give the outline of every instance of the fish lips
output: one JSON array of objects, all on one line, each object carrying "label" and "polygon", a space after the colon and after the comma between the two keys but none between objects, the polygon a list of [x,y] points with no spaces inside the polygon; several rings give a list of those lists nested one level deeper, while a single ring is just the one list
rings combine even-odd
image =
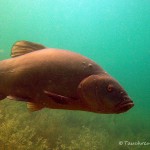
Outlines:
[{"label": "fish lips", "polygon": [[118,104],[117,105],[115,111],[117,114],[125,112],[132,108],[134,105],[133,101],[129,99],[122,101]]}]

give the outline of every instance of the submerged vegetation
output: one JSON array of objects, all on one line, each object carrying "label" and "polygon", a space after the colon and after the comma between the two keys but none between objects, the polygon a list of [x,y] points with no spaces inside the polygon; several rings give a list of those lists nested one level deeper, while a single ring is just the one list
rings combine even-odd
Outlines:
[{"label": "submerged vegetation", "polygon": [[104,150],[108,149],[125,150],[130,150],[128,149],[136,150],[140,149],[144,150],[148,149],[150,145],[145,146],[133,145],[119,145],[119,141],[125,141],[136,142],[138,141],[143,142],[145,141],[150,142],[150,136],[148,132],[148,128],[144,128],[137,124],[136,122],[134,123],[131,118],[125,117],[127,116],[123,114],[117,115],[106,115],[75,111],[53,110],[47,109],[36,112],[29,112],[26,107],[25,103],[18,102],[7,100],[0,102],[0,148],[5,147],[11,148],[17,150],[80,150]]}]

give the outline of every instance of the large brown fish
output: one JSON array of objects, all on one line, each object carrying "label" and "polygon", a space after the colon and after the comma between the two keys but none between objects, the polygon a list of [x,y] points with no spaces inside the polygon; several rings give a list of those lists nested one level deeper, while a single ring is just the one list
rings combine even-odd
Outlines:
[{"label": "large brown fish", "polygon": [[14,99],[27,102],[27,106],[31,111],[35,111],[44,108],[62,109],[73,110],[80,110],[93,112],[100,113],[121,113],[126,111],[133,107],[133,103],[125,91],[115,79],[114,79],[108,74],[98,65],[93,61],[79,54],[70,51],[58,49],[51,48],[47,48],[42,45],[26,41],[20,41],[13,44],[11,58],[0,62],[0,100],[7,98]]}]

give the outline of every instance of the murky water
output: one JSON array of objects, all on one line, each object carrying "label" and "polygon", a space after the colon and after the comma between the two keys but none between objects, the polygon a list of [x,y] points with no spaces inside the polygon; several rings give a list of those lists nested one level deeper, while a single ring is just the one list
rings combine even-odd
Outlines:
[{"label": "murky water", "polygon": [[26,109],[26,103],[7,100],[0,101],[0,149],[7,148],[22,150],[81,150],[104,150],[108,149],[117,150],[121,149],[126,150],[146,150],[150,149],[150,60],[150,1],[148,0],[76,0],[13,0],[4,0],[0,2],[0,60],[10,58],[11,47],[17,40],[26,40],[43,44],[48,47],[52,47],[64,49],[68,49],[86,56],[92,59],[100,65],[109,73],[119,81],[127,91],[133,100],[135,105],[132,109],[125,113],[117,115],[110,115],[98,114],[86,112],[44,109],[37,112],[31,113]]}]

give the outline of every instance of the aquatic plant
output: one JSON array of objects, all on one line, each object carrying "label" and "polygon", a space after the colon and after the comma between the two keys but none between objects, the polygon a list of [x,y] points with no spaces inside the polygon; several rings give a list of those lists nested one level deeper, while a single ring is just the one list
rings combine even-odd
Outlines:
[{"label": "aquatic plant", "polygon": [[125,141],[127,140],[132,142],[137,141],[150,141],[150,136],[148,133],[149,127],[142,124],[144,128],[140,128],[140,124],[138,126],[136,121],[135,123],[125,115],[99,115],[92,113],[80,112],[57,110],[46,109],[32,113],[27,110],[25,103],[5,100],[0,102],[0,150],[4,147],[13,148],[16,150],[79,150],[104,150],[108,149],[117,150],[145,150],[149,148],[148,146],[137,146],[123,145],[119,145],[119,141]]},{"label": "aquatic plant", "polygon": [[[77,150],[81,149],[86,150],[93,150],[104,149],[104,145],[105,145],[107,141],[106,142],[107,136],[108,136],[106,132],[102,131],[104,132],[99,133],[91,131],[90,129],[84,126],[82,126],[81,131],[82,129],[81,133],[75,136],[74,135],[69,138],[71,140],[69,141],[64,142],[62,136],[59,136],[57,142],[56,141],[56,145],[57,143],[56,148],[52,149],[55,150]],[[67,144],[65,143],[67,142]]]},{"label": "aquatic plant", "polygon": [[0,116],[0,147],[4,147],[7,149],[26,150],[34,149],[41,150],[48,149],[48,147],[47,140],[43,138],[39,135],[37,135],[36,131],[33,127],[28,125],[28,123],[24,120],[23,122],[23,117],[25,117],[25,115],[23,113],[11,112],[11,109],[10,112],[4,113],[5,111],[3,113],[3,108],[1,105]]}]

